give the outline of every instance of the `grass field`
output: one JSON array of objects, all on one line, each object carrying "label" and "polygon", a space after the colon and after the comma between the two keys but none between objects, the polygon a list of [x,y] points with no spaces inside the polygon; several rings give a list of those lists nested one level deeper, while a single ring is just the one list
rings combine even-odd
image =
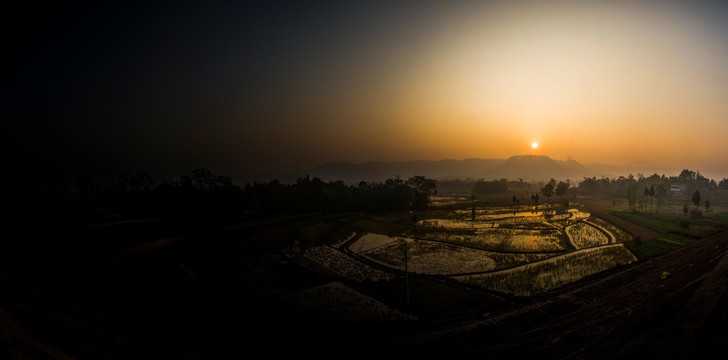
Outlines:
[{"label": "grass field", "polygon": [[724,223],[728,223],[728,212],[721,212],[719,213],[712,213],[705,216],[707,217]]},{"label": "grass field", "polygon": [[656,239],[647,241],[636,241],[625,243],[628,248],[635,253],[639,254],[641,257],[646,258],[662,255],[697,241],[697,239],[688,237],[675,233],[669,233],[671,234],[666,234]]},{"label": "grass field", "polygon": [[700,239],[728,228],[728,212],[716,213],[709,214],[704,217],[692,218],[685,214],[680,215],[660,214],[641,212],[613,211],[612,214],[640,225],[660,232],[662,235],[655,239],[643,241],[639,239],[626,243],[627,247],[636,254],[643,258],[662,255]]},{"label": "grass field", "polygon": [[662,232],[675,232],[681,230],[680,219],[667,215],[635,212],[619,211],[614,211],[612,214],[633,222],[639,225]]}]

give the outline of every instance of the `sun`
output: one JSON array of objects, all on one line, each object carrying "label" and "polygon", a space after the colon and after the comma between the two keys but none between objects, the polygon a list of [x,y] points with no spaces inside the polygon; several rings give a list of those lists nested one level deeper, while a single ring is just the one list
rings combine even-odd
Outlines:
[{"label": "sun", "polygon": [[531,145],[532,148],[534,149],[538,148],[539,144],[537,142],[533,142]]}]

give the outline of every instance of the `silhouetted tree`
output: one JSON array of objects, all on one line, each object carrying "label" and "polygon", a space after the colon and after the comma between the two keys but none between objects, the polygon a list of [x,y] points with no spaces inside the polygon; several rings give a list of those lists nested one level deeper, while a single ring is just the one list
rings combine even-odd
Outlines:
[{"label": "silhouetted tree", "polygon": [[499,180],[486,181],[482,179],[476,182],[473,187],[473,193],[479,194],[502,193],[508,191],[508,179],[503,178]]},{"label": "silhouetted tree", "polygon": [[700,202],[701,196],[698,189],[696,189],[692,196],[692,200],[695,205],[696,205],[696,209],[700,206]]},{"label": "silhouetted tree", "polygon": [[555,194],[562,197],[566,194],[570,186],[570,182],[569,181],[563,182],[564,181],[559,181],[558,185],[557,185],[555,190]]},{"label": "silhouetted tree", "polygon": [[724,179],[720,180],[717,186],[719,189],[724,190],[728,190],[728,178],[722,178]]},{"label": "silhouetted tree", "polygon": [[691,170],[685,169],[683,169],[679,175],[678,178],[681,180],[686,181],[695,180],[696,178],[696,172]]},{"label": "silhouetted tree", "polygon": [[652,211],[652,207],[653,199],[655,195],[655,190],[654,185],[651,185],[650,188],[649,192],[650,200],[650,212]]},{"label": "silhouetted tree", "polygon": [[657,187],[655,191],[655,195],[657,198],[657,211],[659,214],[659,209],[660,207],[665,194],[666,194],[666,190],[663,184],[661,182]]},{"label": "silhouetted tree", "polygon": [[629,187],[627,191],[627,195],[628,205],[633,212],[637,210],[635,208],[636,203],[636,199],[637,195],[636,196],[637,190],[636,185],[634,185]]},{"label": "silhouetted tree", "polygon": [[552,178],[541,190],[543,194],[547,199],[547,204],[549,201],[551,196],[553,196],[556,184],[556,180]]},{"label": "silhouetted tree", "polygon": [[475,194],[471,194],[472,207],[471,218],[472,221],[475,221],[476,217],[476,198]]},{"label": "silhouetted tree", "polygon": [[405,184],[415,190],[412,201],[412,210],[425,210],[429,206],[430,196],[437,195],[437,182],[432,179],[428,179],[424,176],[417,175],[410,178],[405,182]]}]

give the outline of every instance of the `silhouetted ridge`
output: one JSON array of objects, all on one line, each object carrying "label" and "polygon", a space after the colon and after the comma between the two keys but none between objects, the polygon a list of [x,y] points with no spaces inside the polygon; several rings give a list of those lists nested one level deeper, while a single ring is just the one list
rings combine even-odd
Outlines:
[{"label": "silhouetted ridge", "polygon": [[577,179],[586,176],[590,176],[591,170],[587,167],[573,160],[561,161],[552,159],[547,156],[539,155],[517,155],[509,158],[500,165],[487,172],[486,178],[507,178],[512,179],[521,178],[528,181],[535,180],[547,180],[551,178],[560,179]]},{"label": "silhouetted ridge", "polygon": [[327,163],[310,171],[308,174],[326,180],[342,180],[348,183],[356,183],[360,181],[382,181],[398,175],[404,179],[418,174],[423,174],[427,177],[440,180],[455,179],[498,179],[503,178],[516,179],[520,178],[529,181],[539,181],[553,178],[562,180],[569,179],[579,179],[585,176],[595,176],[589,168],[574,160],[561,161],[552,159],[543,155],[518,155],[505,159],[466,159],[460,160],[448,159],[436,161],[427,161],[423,160],[399,162],[368,162],[364,163],[338,162]]}]

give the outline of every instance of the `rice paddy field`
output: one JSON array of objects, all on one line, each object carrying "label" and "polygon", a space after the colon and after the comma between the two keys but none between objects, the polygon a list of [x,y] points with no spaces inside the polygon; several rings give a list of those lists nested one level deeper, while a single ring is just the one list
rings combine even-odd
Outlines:
[{"label": "rice paddy field", "polygon": [[[387,226],[387,219],[364,219],[357,222],[360,226],[325,243],[296,250],[309,266],[329,275],[362,283],[395,281],[405,276],[436,279],[501,294],[518,297],[526,297],[553,290],[588,276],[636,261],[637,257],[622,243],[632,239],[629,234],[608,222],[581,210],[579,204],[546,204],[538,206],[502,206],[435,210],[427,213],[419,219],[414,218],[408,226],[397,225]],[[437,200],[450,205],[462,199],[449,200],[442,198]]]}]

